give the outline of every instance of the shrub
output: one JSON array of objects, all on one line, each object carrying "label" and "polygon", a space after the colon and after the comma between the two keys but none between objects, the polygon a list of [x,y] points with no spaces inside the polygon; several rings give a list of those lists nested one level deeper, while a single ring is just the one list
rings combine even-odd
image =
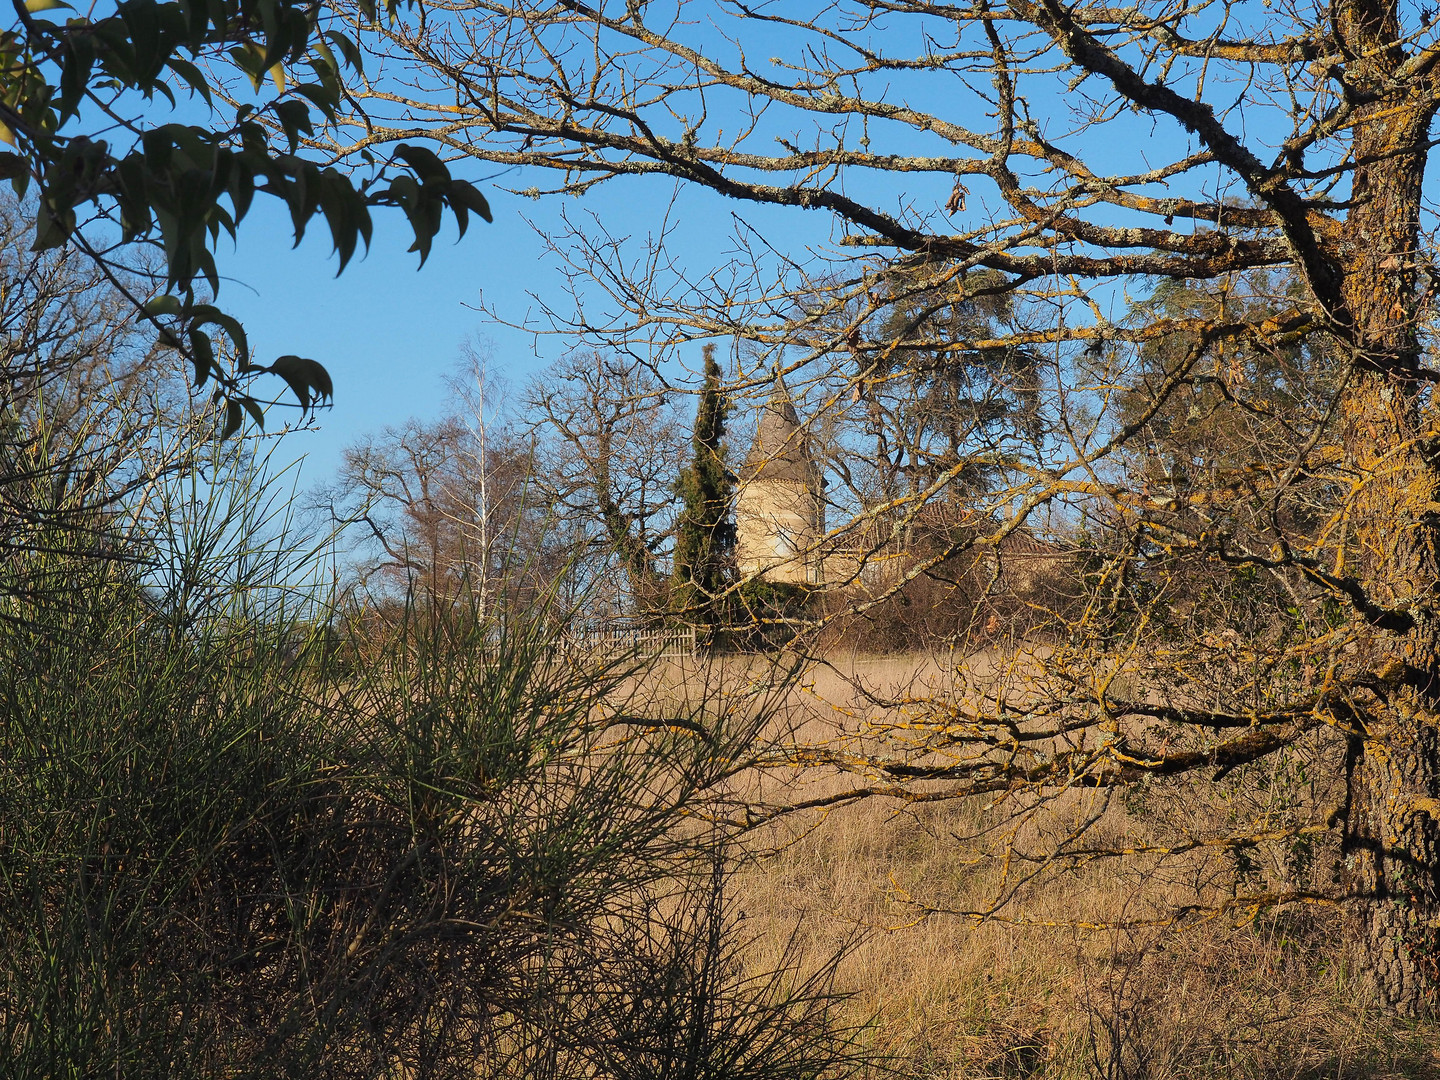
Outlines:
[{"label": "shrub", "polygon": [[[542,611],[496,624],[463,607],[414,613],[379,640],[337,643],[336,636],[367,621],[329,618],[295,599],[303,563],[257,543],[254,510],[264,500],[243,485],[226,493],[207,487],[203,505],[176,502],[130,560],[97,560],[64,532],[6,566],[9,616],[0,622],[0,1074],[7,1076],[311,1077],[532,1075],[815,1076],[852,1071],[860,1061],[853,1032],[832,1031],[827,984],[780,974],[757,982],[740,979],[717,866],[728,838],[719,826],[702,824],[720,786],[744,764],[760,717],[738,722],[706,701],[685,709],[639,689],[646,682],[623,660],[586,665],[556,657]],[[67,597],[22,588],[27,573],[71,581]]]}]

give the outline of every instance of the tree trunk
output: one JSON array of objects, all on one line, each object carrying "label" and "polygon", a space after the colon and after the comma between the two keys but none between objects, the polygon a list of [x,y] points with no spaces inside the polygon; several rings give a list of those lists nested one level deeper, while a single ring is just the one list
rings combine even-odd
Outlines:
[{"label": "tree trunk", "polygon": [[[1351,546],[1337,555],[1336,570],[1360,583],[1371,609],[1364,617],[1356,681],[1370,683],[1351,745],[1347,779],[1349,803],[1344,848],[1362,955],[1384,1004],[1411,1016],[1434,1011],[1440,986],[1440,733],[1436,709],[1440,691],[1440,636],[1432,607],[1440,584],[1435,544],[1440,531],[1440,476],[1419,366],[1417,263],[1422,178],[1433,105],[1380,99],[1364,107],[1354,140],[1353,204],[1341,233],[1338,258],[1343,270],[1342,319],[1350,324],[1357,365],[1342,403],[1344,458],[1355,493],[1349,510]],[[1344,5],[1338,24],[1355,51],[1376,63],[1377,85],[1387,65],[1397,62],[1383,42],[1394,41],[1393,7],[1354,2]]]},{"label": "tree trunk", "polygon": [[1374,699],[1359,711],[1364,731],[1353,741],[1348,780],[1350,805],[1344,847],[1358,926],[1358,945],[1383,1003],[1409,1016],[1434,1010],[1440,983],[1440,943],[1435,921],[1440,914],[1440,733],[1436,733],[1437,639],[1435,617],[1425,609],[1436,589],[1436,471],[1416,445],[1415,396],[1388,376],[1371,373],[1346,395],[1348,459],[1363,486],[1354,506],[1355,568],[1372,602],[1398,614],[1391,628],[1370,627],[1358,656],[1365,679],[1372,680]]}]

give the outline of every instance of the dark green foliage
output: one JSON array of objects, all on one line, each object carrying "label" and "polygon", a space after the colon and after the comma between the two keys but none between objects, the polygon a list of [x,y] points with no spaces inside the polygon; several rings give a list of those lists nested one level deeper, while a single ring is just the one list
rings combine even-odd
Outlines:
[{"label": "dark green foliage", "polygon": [[[1144,424],[1131,452],[1134,464],[1154,493],[1178,495],[1208,485],[1222,489],[1233,484],[1235,475],[1270,455],[1280,459],[1297,451],[1321,421],[1345,372],[1333,342],[1323,335],[1312,335],[1279,345],[1258,346],[1246,336],[1215,334],[1212,327],[1262,322],[1291,308],[1298,284],[1287,274],[1257,271],[1219,285],[1172,281],[1159,282],[1148,299],[1135,305],[1127,321],[1137,328],[1168,320],[1187,327],[1136,347],[1126,391],[1120,399],[1123,422]],[[1208,338],[1197,333],[1198,328],[1211,328]]]},{"label": "dark green foliage", "polygon": [[704,377],[692,439],[692,462],[681,474],[676,489],[684,504],[677,527],[674,557],[674,584],[671,607],[683,618],[705,627],[722,622],[722,598],[732,579],[735,527],[729,516],[734,494],[732,476],[725,464],[725,422],[730,407],[722,385],[722,372],[716,359],[714,345],[704,347]]},{"label": "dark green foliage", "polygon": [[783,647],[795,638],[799,624],[811,614],[818,590],[813,587],[791,583],[771,582],[761,578],[753,578],[742,583],[737,591],[737,607],[729,639],[737,647],[764,651]]},{"label": "dark green foliage", "polygon": [[[289,355],[263,366],[252,359],[240,324],[195,291],[200,282],[214,295],[221,284],[211,250],[223,233],[232,238],[257,193],[281,199],[290,213],[297,244],[317,214],[328,226],[342,268],[372,235],[371,208],[398,206],[409,221],[422,263],[449,210],[463,235],[472,211],[489,220],[487,200],[471,185],[453,177],[432,150],[397,144],[384,162],[367,155],[369,175],[361,179],[305,155],[301,140],[334,121],[344,94],[341,65],[359,71],[360,51],[325,5],[291,0],[216,0],[206,3],[123,0],[113,14],[54,21],[36,14],[67,6],[48,0],[32,0],[0,39],[7,91],[0,103],[0,137],[15,148],[0,154],[0,177],[9,178],[21,195],[33,181],[39,194],[34,245],[40,251],[73,242],[109,268],[128,245],[145,244],[163,254],[165,290],[143,306],[163,345],[181,350],[193,364],[197,387],[214,378],[228,404],[227,430],[239,428],[246,410],[259,424],[261,407],[243,388],[254,373],[269,372],[282,378],[305,410],[331,397],[330,375],[317,362]],[[218,95],[236,90],[224,82],[227,73],[243,77],[258,94],[268,75],[276,91],[259,105],[243,104],[222,120]],[[209,124],[150,123],[156,96],[175,106],[178,92],[189,95]],[[101,219],[119,228],[121,248],[100,245],[86,226]],[[233,370],[221,362],[213,334],[225,337],[237,360]]]},{"label": "dark green foliage", "polygon": [[1322,469],[1299,469],[1276,490],[1274,478],[1285,475],[1330,420],[1334,397],[1347,374],[1332,340],[1322,333],[1263,346],[1248,335],[1218,334],[1213,328],[1263,322],[1289,309],[1298,286],[1291,274],[1256,270],[1219,283],[1159,282],[1148,299],[1136,304],[1127,321],[1140,328],[1168,319],[1183,328],[1136,346],[1113,346],[1106,363],[1123,374],[1126,391],[1117,396],[1120,419],[1136,428],[1123,457],[1130,481],[1146,501],[1145,521],[1096,538],[1106,551],[1106,607],[1116,632],[1125,633],[1142,612],[1152,629],[1180,641],[1199,633],[1233,632],[1249,642],[1263,638],[1283,653],[1283,643],[1332,630],[1322,597],[1296,604],[1308,590],[1235,557],[1238,551],[1268,552],[1303,538],[1318,538],[1348,494],[1338,475]]}]

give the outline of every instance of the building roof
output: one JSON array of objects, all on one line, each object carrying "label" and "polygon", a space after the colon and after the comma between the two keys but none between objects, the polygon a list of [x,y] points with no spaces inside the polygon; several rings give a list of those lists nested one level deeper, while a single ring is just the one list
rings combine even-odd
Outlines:
[{"label": "building roof", "polygon": [[773,480],[810,485],[817,484],[818,474],[809,451],[807,435],[799,420],[795,405],[781,377],[777,372],[774,392],[761,411],[754,441],[741,470],[741,481]]}]

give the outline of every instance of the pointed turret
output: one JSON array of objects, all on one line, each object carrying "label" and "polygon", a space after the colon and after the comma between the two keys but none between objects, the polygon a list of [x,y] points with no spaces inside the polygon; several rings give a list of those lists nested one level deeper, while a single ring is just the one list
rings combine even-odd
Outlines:
[{"label": "pointed turret", "polygon": [[821,583],[820,559],[816,548],[824,532],[822,491],[823,479],[809,451],[808,439],[788,390],[777,372],[774,391],[759,415],[755,438],[739,474],[740,486],[736,506],[737,562],[742,575],[759,575],[774,583],[813,585]]},{"label": "pointed turret", "polygon": [[808,440],[799,420],[796,408],[782,377],[777,374],[773,393],[761,412],[754,441],[742,468],[742,481],[770,480],[804,484],[814,483],[816,469],[808,451]]}]

